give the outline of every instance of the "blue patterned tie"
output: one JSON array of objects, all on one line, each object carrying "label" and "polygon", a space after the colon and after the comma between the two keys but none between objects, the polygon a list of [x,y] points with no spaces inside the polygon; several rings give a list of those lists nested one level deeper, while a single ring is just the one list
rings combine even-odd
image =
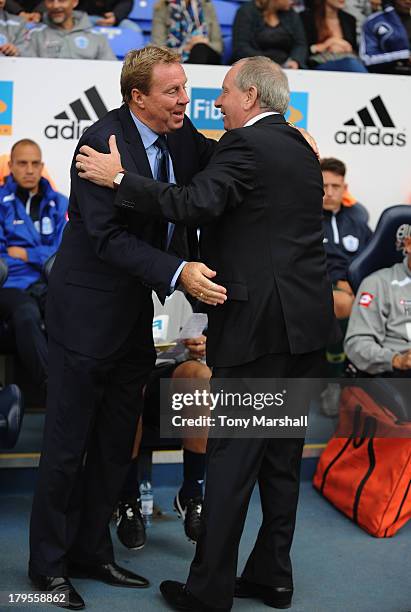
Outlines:
[{"label": "blue patterned tie", "polygon": [[[156,177],[157,180],[163,182],[169,182],[170,178],[169,171],[169,154],[166,137],[165,135],[160,135],[154,143],[159,151],[159,153],[157,157],[158,161]],[[167,230],[166,251],[169,248],[174,231],[175,225],[169,221]]]},{"label": "blue patterned tie", "polygon": [[167,145],[167,141],[165,135],[160,135],[154,143],[158,150],[159,150],[159,154],[157,156],[158,161],[156,177],[157,180],[163,182],[169,182],[169,153]]}]

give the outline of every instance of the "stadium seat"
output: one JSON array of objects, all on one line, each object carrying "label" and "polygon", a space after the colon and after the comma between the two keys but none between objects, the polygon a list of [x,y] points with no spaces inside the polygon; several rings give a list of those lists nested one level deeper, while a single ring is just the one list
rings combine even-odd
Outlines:
[{"label": "stadium seat", "polygon": [[348,279],[355,294],[356,293],[362,280],[373,272],[382,268],[389,267],[403,260],[404,256],[402,250],[396,248],[396,240],[397,232],[401,225],[406,224],[411,226],[411,205],[397,205],[388,208],[383,212],[379,220],[374,234],[362,253],[350,264],[348,271]]},{"label": "stadium seat", "polygon": [[0,448],[5,449],[10,449],[14,447],[17,441],[20,431],[24,410],[23,399],[19,388],[15,384],[4,387],[0,392]]},{"label": "stadium seat", "polygon": [[132,10],[128,17],[130,19],[137,22],[145,33],[149,32],[151,33],[152,26],[152,22],[154,6],[157,0],[134,0],[134,5]]},{"label": "stadium seat", "polygon": [[142,48],[145,45],[143,33],[125,28],[123,29],[115,27],[103,27],[95,26],[92,31],[95,33],[106,36],[112,50],[118,59],[123,59],[129,50]]},{"label": "stadium seat", "polygon": [[213,4],[216,11],[218,21],[220,25],[221,31],[223,36],[227,35],[231,35],[232,25],[236,14],[240,4],[223,0],[214,0]]},{"label": "stadium seat", "polygon": [[224,36],[223,39],[223,46],[224,44],[223,51],[222,64],[225,65],[229,65],[231,64],[232,52],[232,36],[230,35],[228,36]]}]

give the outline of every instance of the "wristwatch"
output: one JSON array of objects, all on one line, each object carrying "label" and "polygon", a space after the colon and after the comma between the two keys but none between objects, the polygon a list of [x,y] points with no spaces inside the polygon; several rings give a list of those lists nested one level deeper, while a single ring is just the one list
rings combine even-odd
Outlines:
[{"label": "wristwatch", "polygon": [[117,173],[113,180],[113,186],[115,190],[118,189],[124,176],[125,172],[126,171],[122,171],[118,173]]}]

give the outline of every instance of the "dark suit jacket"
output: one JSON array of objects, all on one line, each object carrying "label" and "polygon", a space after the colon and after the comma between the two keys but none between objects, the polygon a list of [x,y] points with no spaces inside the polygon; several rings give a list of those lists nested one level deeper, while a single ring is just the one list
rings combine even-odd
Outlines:
[{"label": "dark suit jacket", "polygon": [[[79,177],[73,160],[71,171],[71,192],[69,206],[69,220],[50,276],[47,311],[48,332],[59,342],[74,351],[97,358],[110,356],[121,347],[142,313],[152,309],[151,291],[155,290],[163,302],[168,292],[173,277],[182,259],[160,250],[167,227],[164,222],[145,215],[137,215],[115,209],[113,190],[97,186]],[[147,177],[152,176],[148,160],[141,138],[126,105],[110,112],[85,132],[77,147],[87,144],[103,152],[108,152],[108,137],[115,133],[124,168]],[[187,117],[181,130],[169,136],[169,147],[177,180],[183,184],[188,183],[193,175],[205,166],[216,144],[200,135]]]},{"label": "dark suit jacket", "polygon": [[272,115],[257,122],[252,126],[229,131],[221,139],[207,168],[196,176],[189,187],[171,186],[126,174],[116,198],[116,205],[158,215],[163,214],[169,219],[183,220],[192,225],[202,224],[201,260],[219,273],[215,280],[228,288],[228,299],[224,306],[208,307],[209,322],[207,346],[207,361],[213,366],[228,367],[247,363],[267,354],[280,352],[305,353],[325,347],[334,323],[331,285],[326,272],[326,259],[323,244],[322,213],[323,183],[319,164],[312,150],[297,130],[288,126],[281,115]]}]

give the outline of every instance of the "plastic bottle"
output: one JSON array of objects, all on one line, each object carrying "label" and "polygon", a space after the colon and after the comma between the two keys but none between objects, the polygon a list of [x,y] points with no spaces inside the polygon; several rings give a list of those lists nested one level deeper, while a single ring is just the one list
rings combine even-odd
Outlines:
[{"label": "plastic bottle", "polygon": [[144,523],[146,527],[150,527],[152,523],[153,509],[153,494],[151,484],[147,479],[141,482],[140,488],[140,492],[141,512]]}]

